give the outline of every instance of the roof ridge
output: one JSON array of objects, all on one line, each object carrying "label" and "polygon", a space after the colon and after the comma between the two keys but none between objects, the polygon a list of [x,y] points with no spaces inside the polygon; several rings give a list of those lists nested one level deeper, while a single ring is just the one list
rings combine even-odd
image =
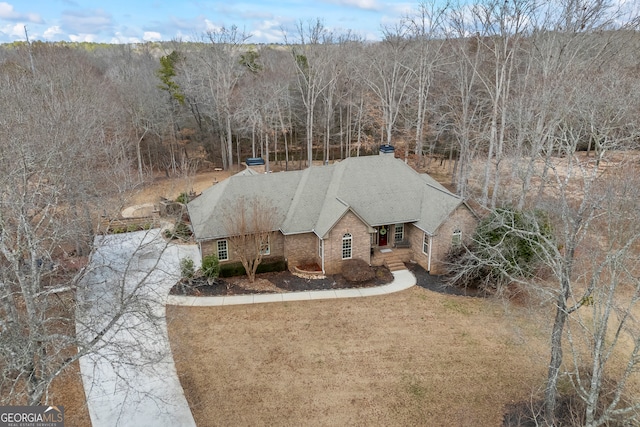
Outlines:
[{"label": "roof ridge", "polygon": [[300,197],[306,186],[308,180],[311,173],[311,168],[307,168],[300,172],[302,176],[298,183],[298,184],[292,198],[288,211],[282,224],[281,229],[286,229],[292,217],[300,202],[301,197]]},{"label": "roof ridge", "polygon": [[[338,214],[338,212],[334,212],[333,207],[329,202],[332,201],[337,201],[345,206],[345,210],[351,209],[351,206],[338,198],[339,190],[340,186],[347,162],[341,161],[342,162],[332,164],[331,181],[327,187],[323,203],[314,225],[314,230],[318,236],[323,237],[343,215],[344,214],[344,210],[332,220],[329,220],[333,214]],[[322,223],[326,216],[330,223],[326,230],[324,230],[321,223]]]},{"label": "roof ridge", "polygon": [[[461,200],[462,200],[462,197],[452,192],[445,187],[441,185],[441,187],[435,186],[430,183],[426,182],[425,183],[426,185],[436,190],[446,194],[449,195],[453,196]],[[427,176],[429,175],[427,174],[423,174]]]}]

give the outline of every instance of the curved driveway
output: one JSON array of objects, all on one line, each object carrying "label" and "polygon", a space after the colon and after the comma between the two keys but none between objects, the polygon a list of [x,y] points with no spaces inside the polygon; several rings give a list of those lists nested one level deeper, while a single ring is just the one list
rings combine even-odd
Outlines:
[{"label": "curved driveway", "polygon": [[179,261],[189,256],[198,267],[201,262],[197,246],[166,244],[159,230],[153,230],[98,237],[96,243],[98,248],[92,259],[89,272],[82,288],[78,291],[77,332],[79,337],[92,336],[106,326],[117,312],[123,314],[104,337],[104,343],[98,346],[94,352],[80,359],[81,374],[93,427],[131,426],[150,427],[196,426],[177,375],[168,339],[165,311],[165,305],[209,306],[357,297],[382,295],[406,289],[416,284],[416,277],[408,270],[394,271],[394,282],[382,286],[367,288],[213,297],[197,297],[167,296],[171,288],[180,277]]},{"label": "curved driveway", "polygon": [[170,289],[180,277],[179,260],[189,256],[199,266],[200,257],[196,246],[167,244],[160,234],[160,230],[154,230],[97,237],[98,248],[91,261],[87,277],[78,294],[77,331],[79,338],[96,336],[114,317],[118,318],[92,353],[80,359],[80,368],[90,416],[93,427],[133,426],[166,427],[196,426],[178,378],[168,340],[165,312],[166,298]]}]

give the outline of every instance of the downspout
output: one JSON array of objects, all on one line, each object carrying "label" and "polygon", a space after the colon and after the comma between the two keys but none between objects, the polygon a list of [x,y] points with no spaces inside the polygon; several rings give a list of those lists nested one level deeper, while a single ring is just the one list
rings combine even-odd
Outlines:
[{"label": "downspout", "polygon": [[432,236],[429,236],[429,244],[428,263],[428,267],[427,271],[430,272],[431,268],[431,263],[432,245],[433,247],[432,240]]},{"label": "downspout", "polygon": [[321,266],[323,275],[326,274],[325,271],[325,255],[324,240],[322,239],[320,239],[321,243],[321,248],[322,252],[321,257]]}]

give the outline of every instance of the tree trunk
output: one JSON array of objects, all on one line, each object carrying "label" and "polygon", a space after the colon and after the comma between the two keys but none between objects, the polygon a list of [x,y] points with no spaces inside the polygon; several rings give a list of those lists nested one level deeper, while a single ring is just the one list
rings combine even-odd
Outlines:
[{"label": "tree trunk", "polygon": [[557,391],[559,375],[563,357],[562,343],[562,339],[565,323],[567,318],[565,294],[562,293],[557,300],[556,314],[551,337],[551,357],[548,372],[547,382],[544,399],[544,415],[547,425],[551,426],[555,425],[555,416],[557,400]]}]

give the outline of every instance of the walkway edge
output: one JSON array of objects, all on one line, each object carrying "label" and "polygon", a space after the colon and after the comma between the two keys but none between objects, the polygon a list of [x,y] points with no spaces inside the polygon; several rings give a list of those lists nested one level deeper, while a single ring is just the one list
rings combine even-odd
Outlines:
[{"label": "walkway edge", "polygon": [[293,301],[348,298],[372,296],[389,294],[408,289],[417,283],[416,277],[408,269],[392,272],[394,280],[388,284],[375,287],[296,292],[265,294],[235,295],[233,296],[202,296],[200,297],[169,295],[165,304],[179,306],[192,306],[197,307],[220,306],[263,303]]}]

